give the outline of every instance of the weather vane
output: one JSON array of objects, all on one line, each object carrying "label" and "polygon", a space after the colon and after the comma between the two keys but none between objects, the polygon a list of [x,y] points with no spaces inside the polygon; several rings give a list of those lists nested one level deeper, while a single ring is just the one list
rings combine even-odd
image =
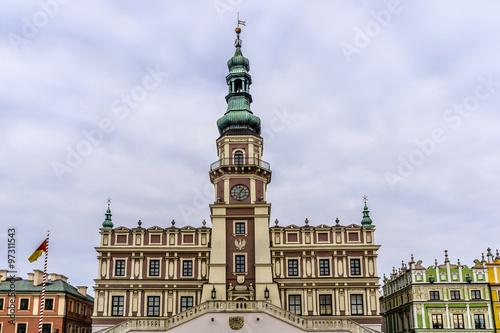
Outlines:
[{"label": "weather vane", "polygon": [[363,200],[366,206],[366,203],[368,199],[367,195],[363,195]]},{"label": "weather vane", "polygon": [[242,42],[239,37],[239,36],[241,32],[240,24],[244,26],[246,25],[246,22],[239,19],[239,11],[237,14],[237,29],[236,27],[235,31],[237,34],[237,38],[235,42],[235,46],[241,46]]}]

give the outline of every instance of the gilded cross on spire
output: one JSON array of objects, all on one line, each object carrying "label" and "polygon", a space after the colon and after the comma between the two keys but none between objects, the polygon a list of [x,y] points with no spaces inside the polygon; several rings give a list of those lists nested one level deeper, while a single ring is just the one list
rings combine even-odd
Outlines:
[{"label": "gilded cross on spire", "polygon": [[107,199],[108,207],[109,207],[112,200],[109,196]]}]

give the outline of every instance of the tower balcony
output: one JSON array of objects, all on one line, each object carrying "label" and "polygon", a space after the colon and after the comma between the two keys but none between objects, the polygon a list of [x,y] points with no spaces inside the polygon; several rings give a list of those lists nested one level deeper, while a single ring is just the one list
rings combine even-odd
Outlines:
[{"label": "tower balcony", "polygon": [[212,182],[217,178],[224,175],[231,174],[254,174],[258,176],[266,178],[268,184],[270,183],[271,177],[270,163],[257,158],[251,157],[245,157],[241,156],[238,158],[226,158],[220,159],[216,161],[210,165],[210,170],[209,174]]},{"label": "tower balcony", "polygon": [[242,157],[238,159],[234,158],[224,158],[212,163],[210,167],[210,172],[221,167],[241,168],[248,167],[254,167],[256,166],[270,171],[270,163],[257,158],[248,157],[246,158]]}]

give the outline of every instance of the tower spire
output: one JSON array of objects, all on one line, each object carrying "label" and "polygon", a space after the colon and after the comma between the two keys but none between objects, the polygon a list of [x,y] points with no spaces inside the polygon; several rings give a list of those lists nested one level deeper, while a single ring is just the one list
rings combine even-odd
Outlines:
[{"label": "tower spire", "polygon": [[369,212],[366,201],[368,200],[366,195],[364,195],[363,198],[364,203],[363,218],[361,222],[362,226],[370,226],[372,225],[372,221],[369,215]]},{"label": "tower spire", "polygon": [[105,220],[102,224],[102,229],[111,229],[113,228],[113,224],[111,218],[112,215],[111,212],[110,208],[111,198],[108,198],[107,200],[108,206],[107,211],[105,215],[106,216]]},{"label": "tower spire", "polygon": [[240,37],[241,30],[240,25],[245,25],[245,21],[239,20],[239,14],[238,19],[237,26],[235,30],[237,37],[235,41],[235,53],[227,62],[229,73],[226,77],[226,81],[228,86],[228,93],[226,100],[228,106],[224,116],[218,119],[217,124],[220,135],[232,134],[233,135],[243,135],[247,134],[260,135],[261,127],[260,122],[260,118],[254,115],[250,108],[252,101],[252,97],[249,91],[252,81],[249,72],[250,71],[249,60],[243,56],[241,49],[242,41]]}]

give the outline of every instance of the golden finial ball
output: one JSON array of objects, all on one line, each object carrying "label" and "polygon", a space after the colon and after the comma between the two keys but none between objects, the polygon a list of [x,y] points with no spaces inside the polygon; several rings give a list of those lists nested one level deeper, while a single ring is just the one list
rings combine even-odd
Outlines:
[{"label": "golden finial ball", "polygon": [[239,34],[241,33],[241,28],[239,27],[238,26],[235,30],[236,33]]}]

